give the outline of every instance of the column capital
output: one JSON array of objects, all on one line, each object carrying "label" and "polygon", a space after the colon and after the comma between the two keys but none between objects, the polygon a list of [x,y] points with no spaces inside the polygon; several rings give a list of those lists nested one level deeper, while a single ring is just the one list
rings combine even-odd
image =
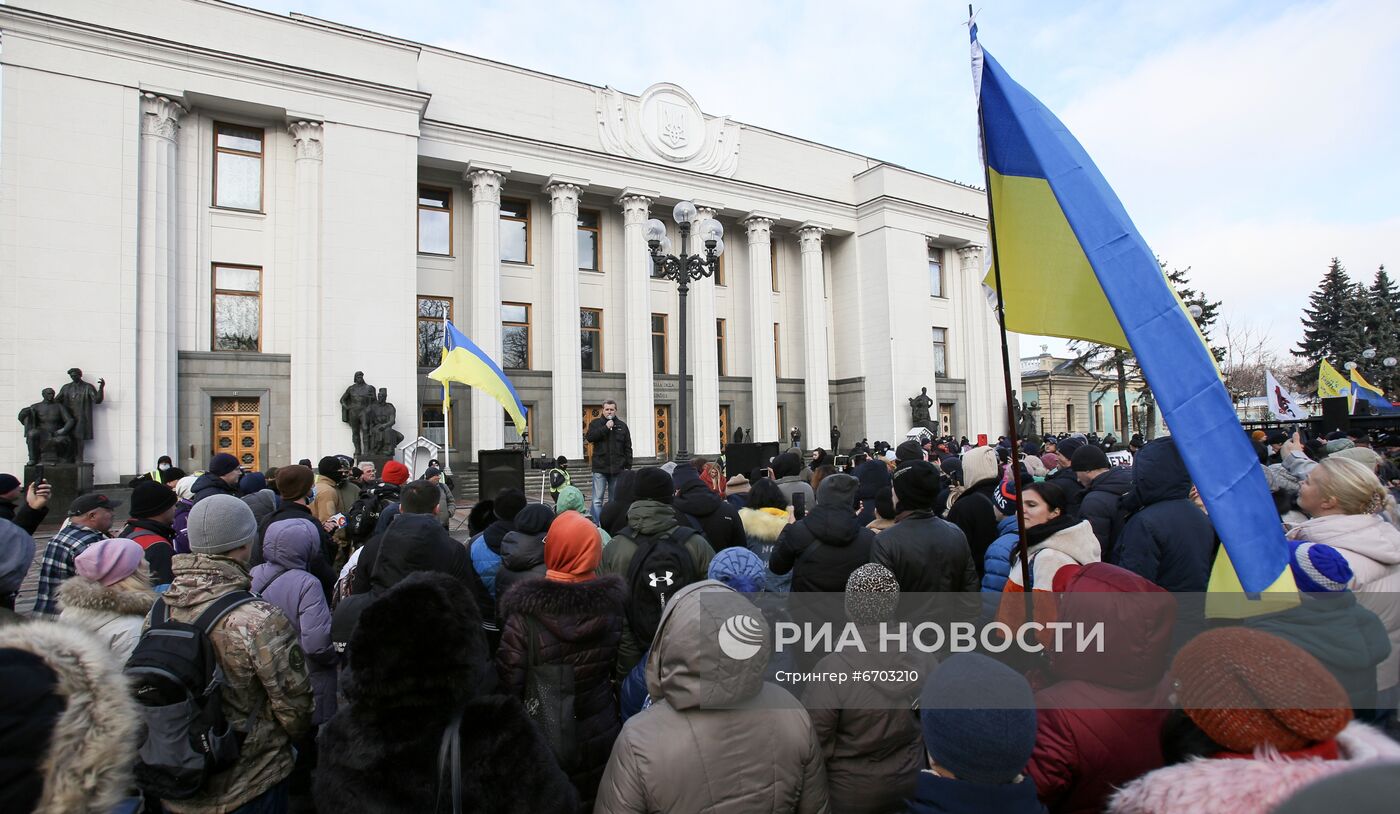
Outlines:
[{"label": "column capital", "polygon": [[750,242],[765,242],[771,239],[772,227],[779,217],[770,213],[754,211],[748,214],[741,221],[746,228],[748,237]]},{"label": "column capital", "polygon": [[981,245],[973,243],[957,249],[959,256],[965,261],[976,256],[980,255],[985,247]]},{"label": "column capital", "polygon": [[800,251],[804,253],[809,252],[819,252],[821,248],[823,235],[830,229],[829,225],[806,220],[795,230],[799,240]]},{"label": "column capital", "polygon": [[562,215],[577,215],[580,192],[588,183],[581,179],[573,179],[562,176],[552,176],[542,188],[550,197],[553,214]]},{"label": "column capital", "polygon": [[652,191],[629,187],[622,190],[620,194],[615,199],[623,211],[625,223],[642,223],[647,219],[651,204],[660,194]]},{"label": "column capital", "polygon": [[141,92],[142,108],[142,134],[155,136],[173,141],[179,128],[179,121],[186,111],[181,103],[167,96],[149,92]]},{"label": "column capital", "polygon": [[692,203],[696,206],[697,210],[700,217],[718,218],[719,213],[724,209],[724,205],[716,202],[704,200],[692,199]]},{"label": "column capital", "polygon": [[296,121],[288,124],[288,131],[293,139],[297,160],[306,159],[319,161],[323,159],[323,123],[316,121]]},{"label": "column capital", "polygon": [[501,190],[506,174],[495,169],[477,168],[467,170],[464,174],[464,179],[468,182],[472,201],[499,205]]}]

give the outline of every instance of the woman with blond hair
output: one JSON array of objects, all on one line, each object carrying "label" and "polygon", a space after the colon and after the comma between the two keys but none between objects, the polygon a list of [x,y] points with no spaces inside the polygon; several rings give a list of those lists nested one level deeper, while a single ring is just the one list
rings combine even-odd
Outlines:
[{"label": "woman with blond hair", "polygon": [[119,663],[125,663],[139,641],[144,620],[156,598],[145,563],[144,549],[135,541],[123,538],[103,539],[85,550],[74,559],[76,574],[61,585],[59,591],[60,611],[59,621],[88,631],[111,650]]}]

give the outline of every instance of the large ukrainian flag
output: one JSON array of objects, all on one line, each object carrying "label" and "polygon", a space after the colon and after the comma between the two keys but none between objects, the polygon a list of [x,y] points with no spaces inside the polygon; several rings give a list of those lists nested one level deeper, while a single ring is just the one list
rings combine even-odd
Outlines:
[{"label": "large ukrainian flag", "polygon": [[500,403],[512,419],[518,432],[523,433],[527,428],[526,417],[527,411],[511,383],[494,360],[457,329],[449,320],[445,324],[443,356],[440,365],[428,374],[429,378],[439,381],[444,387],[444,404],[447,404],[447,384],[454,381],[483,390]]},{"label": "large ukrainian flag", "polygon": [[1006,327],[1017,332],[1083,339],[1133,350],[1161,409],[1245,592],[1293,589],[1286,541],[1258,460],[1239,422],[1212,357],[1195,323],[1165,278],[1157,261],[1105,179],[1069,130],[1037,99],[1010,78],[993,57],[981,49],[975,24],[971,26],[974,80],[978,92],[993,225],[994,261],[999,268]]}]

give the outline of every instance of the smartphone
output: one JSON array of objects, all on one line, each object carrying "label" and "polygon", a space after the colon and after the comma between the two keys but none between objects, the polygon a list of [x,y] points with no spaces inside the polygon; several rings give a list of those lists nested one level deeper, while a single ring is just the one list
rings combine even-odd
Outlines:
[{"label": "smartphone", "polygon": [[34,466],[34,477],[33,484],[40,484],[45,483],[45,473],[44,466],[42,464]]}]

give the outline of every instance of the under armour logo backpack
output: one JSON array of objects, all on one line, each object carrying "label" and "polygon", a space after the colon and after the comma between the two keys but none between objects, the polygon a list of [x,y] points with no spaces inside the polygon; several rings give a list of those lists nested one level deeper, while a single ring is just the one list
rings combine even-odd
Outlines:
[{"label": "under armour logo backpack", "polygon": [[659,624],[666,602],[682,588],[699,580],[701,576],[691,554],[683,543],[696,532],[688,527],[678,526],[659,535],[635,535],[637,548],[631,560],[627,577],[630,593],[627,609],[627,619],[632,634],[643,649],[649,647]]},{"label": "under armour logo backpack", "polygon": [[670,587],[674,585],[674,572],[669,570],[660,575],[654,573],[650,573],[648,582],[650,587],[654,588],[658,587],[658,582],[664,582],[666,587]]}]

